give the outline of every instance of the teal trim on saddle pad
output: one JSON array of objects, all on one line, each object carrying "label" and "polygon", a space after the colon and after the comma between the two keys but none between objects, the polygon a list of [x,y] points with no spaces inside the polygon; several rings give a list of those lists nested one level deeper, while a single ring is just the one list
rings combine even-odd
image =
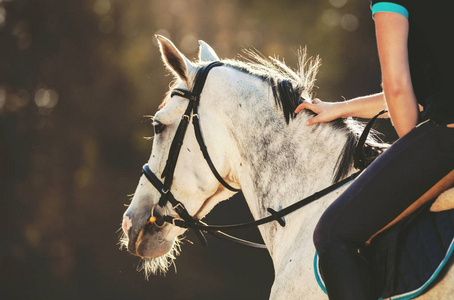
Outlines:
[{"label": "teal trim on saddle pad", "polygon": [[419,288],[415,290],[401,295],[395,296],[390,297],[389,299],[396,300],[405,300],[412,299],[418,296],[423,293],[426,289],[438,276],[443,268],[449,260],[454,251],[454,240],[453,238],[449,247],[445,257],[434,272],[427,282],[424,284]]},{"label": "teal trim on saddle pad", "polygon": [[315,251],[314,262],[314,272],[316,280],[319,286],[326,295],[327,293],[327,291],[322,278],[321,277],[320,271],[318,265],[319,267],[319,259],[317,251]]},{"label": "teal trim on saddle pad", "polygon": [[[418,296],[424,292],[433,281],[437,278],[441,271],[449,260],[454,251],[454,238],[452,240],[445,256],[432,275],[422,286],[414,290],[400,295],[392,296],[385,299],[396,300],[409,300],[414,298]],[[317,283],[324,293],[327,293],[327,291],[320,273],[319,267],[319,258],[317,252],[315,252],[314,263],[314,272]],[[381,297],[377,300],[384,300]]]}]

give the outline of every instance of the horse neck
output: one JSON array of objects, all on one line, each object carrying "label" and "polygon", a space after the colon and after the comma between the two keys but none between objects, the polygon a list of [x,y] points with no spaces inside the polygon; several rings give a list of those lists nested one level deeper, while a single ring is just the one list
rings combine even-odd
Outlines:
[{"label": "horse neck", "polygon": [[[270,92],[266,91],[261,95],[265,101],[244,101],[230,107],[237,107],[239,111],[229,110],[226,116],[238,153],[235,164],[237,168],[235,172],[251,211],[255,219],[261,218],[268,215],[267,208],[279,210],[331,184],[338,159],[342,152],[347,140],[347,134],[335,128],[329,124],[321,124],[309,127],[303,124],[309,118],[309,114],[302,112],[287,125],[281,110],[276,106]],[[273,249],[277,223],[273,222],[259,228],[263,238],[269,249]]]}]

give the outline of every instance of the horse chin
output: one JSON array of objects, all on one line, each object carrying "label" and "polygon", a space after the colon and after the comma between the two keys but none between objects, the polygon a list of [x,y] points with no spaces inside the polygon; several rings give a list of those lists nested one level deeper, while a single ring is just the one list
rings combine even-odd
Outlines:
[{"label": "horse chin", "polygon": [[158,258],[165,255],[173,248],[174,240],[170,240],[162,239],[153,235],[144,234],[141,239],[137,241],[136,255],[148,259],[153,259]]},{"label": "horse chin", "polygon": [[[180,253],[180,238],[167,239],[170,230],[166,225],[164,228],[156,231],[155,230],[149,231],[144,228],[139,235],[136,242],[136,248],[134,252],[130,251],[131,254],[138,256],[142,258],[142,263],[137,269],[144,272],[147,279],[150,275],[163,274],[167,273],[171,265],[175,265],[174,261]],[[120,243],[121,247],[128,248],[129,239],[124,233],[120,238]]]},{"label": "horse chin", "polygon": [[152,258],[143,258],[142,265],[138,267],[138,271],[144,271],[145,277],[148,278],[151,274],[155,275],[160,274],[166,274],[172,265],[176,268],[174,261],[180,253],[180,239],[176,239],[170,244],[172,244],[168,252],[161,256]]}]

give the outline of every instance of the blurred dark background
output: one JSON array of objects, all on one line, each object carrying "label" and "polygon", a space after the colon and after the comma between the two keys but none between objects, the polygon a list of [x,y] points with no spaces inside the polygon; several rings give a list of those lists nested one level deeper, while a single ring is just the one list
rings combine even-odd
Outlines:
[{"label": "blurred dark background", "polygon": [[[250,249],[211,239],[209,248],[203,248],[190,232],[187,237],[195,243],[184,242],[181,255],[176,261],[177,273],[172,268],[166,276],[151,276],[147,282],[142,273],[135,271],[141,262],[117,245],[122,214],[137,183],[141,166],[149,157],[151,142],[143,138],[153,135],[152,128],[143,115],[154,114],[172,79],[162,65],[154,35],[158,33],[170,38],[189,59],[197,58],[198,39],[208,42],[222,58],[235,58],[246,48],[254,47],[265,55],[283,58],[289,66],[296,68],[298,48],[307,45],[309,56],[320,55],[323,64],[317,82],[316,96],[331,102],[380,91],[380,80],[373,25],[368,1],[356,0],[133,0],[129,1],[113,0],[0,0],[0,208],[2,223],[0,246],[0,299],[267,299],[273,279],[272,262],[266,251]],[[243,221],[250,218],[246,205],[239,197],[223,204],[208,216],[208,222],[217,224]],[[243,237],[261,240],[256,230],[238,234]]]}]

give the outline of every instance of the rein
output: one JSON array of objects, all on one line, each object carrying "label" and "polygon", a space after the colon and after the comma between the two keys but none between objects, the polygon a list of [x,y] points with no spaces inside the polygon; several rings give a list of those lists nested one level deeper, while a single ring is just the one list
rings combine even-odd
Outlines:
[{"label": "rein", "polygon": [[191,91],[183,89],[174,89],[171,94],[171,97],[178,96],[188,99],[189,102],[185,112],[182,117],[174,138],[170,147],[169,153],[165,167],[161,175],[164,179],[164,183],[153,173],[147,163],[143,166],[142,173],[148,180],[161,194],[158,205],[163,208],[170,202],[174,211],[178,214],[179,219],[168,215],[163,216],[156,213],[153,206],[149,222],[159,227],[163,227],[165,223],[169,223],[175,226],[183,228],[194,229],[199,239],[204,246],[207,246],[207,241],[203,233],[208,233],[216,237],[234,242],[245,246],[257,248],[266,249],[265,245],[243,240],[226,234],[222,231],[236,230],[259,226],[276,220],[283,228],[285,225],[285,221],[283,217],[337,189],[357,177],[366,166],[363,148],[369,132],[375,119],[386,111],[382,111],[369,121],[357,143],[354,156],[355,158],[355,168],[359,168],[360,170],[324,189],[289,206],[278,211],[268,208],[270,215],[261,219],[245,223],[230,225],[208,225],[192,217],[185,208],[184,204],[176,199],[169,190],[171,186],[176,165],[185,134],[192,114],[192,121],[197,141],[204,157],[213,174],[224,187],[235,192],[241,191],[227,184],[217,171],[210,157],[202,135],[199,122],[198,107],[201,94],[209,72],[212,68],[224,65],[222,62],[214,62],[202,67],[197,73],[193,87]]}]

